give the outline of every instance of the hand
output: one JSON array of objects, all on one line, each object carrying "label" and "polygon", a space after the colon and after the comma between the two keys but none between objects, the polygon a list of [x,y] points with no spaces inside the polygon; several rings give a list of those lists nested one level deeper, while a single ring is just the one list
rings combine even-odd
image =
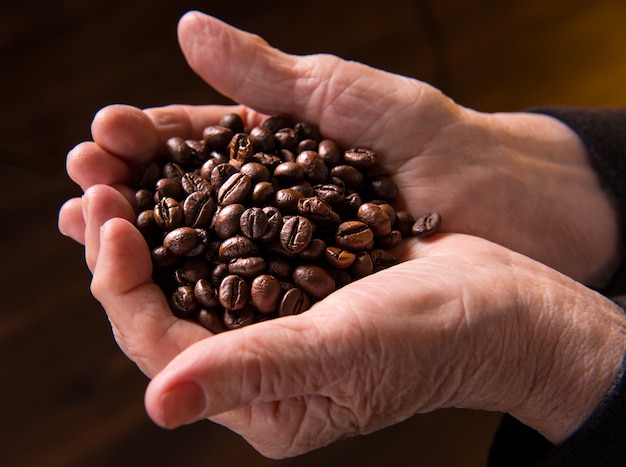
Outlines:
[{"label": "hand", "polygon": [[[509,412],[558,444],[575,430],[601,400],[619,368],[626,340],[626,319],[619,306],[548,267],[482,239],[449,233],[425,241],[406,242],[401,264],[342,288],[303,314],[265,322],[213,336],[194,323],[174,318],[161,291],[150,281],[151,264],[147,247],[132,223],[120,218],[127,201],[112,188],[98,185],[86,191],[86,215],[88,232],[99,232],[94,273],[93,292],[107,310],[120,346],[152,380],[146,394],[146,409],[155,422],[169,428],[207,417],[236,431],[267,457],[282,457],[300,454],[344,437],[377,430],[418,413],[449,406]],[[95,242],[95,236],[87,236],[87,244]]]},{"label": "hand", "polygon": [[[234,109],[243,114],[249,127],[259,122],[262,116],[251,109],[268,114],[286,114],[318,125],[322,134],[347,146],[358,145],[371,147],[383,154],[383,164],[393,175],[403,194],[400,203],[416,214],[435,209],[443,214],[445,231],[478,235],[530,256],[588,284],[601,287],[616,268],[618,236],[616,216],[609,195],[601,189],[580,142],[568,128],[550,117],[528,114],[485,114],[461,107],[435,89],[422,82],[325,55],[295,57],[272,48],[257,37],[232,28],[212,18],[193,11],[181,20],[179,31],[180,43],[190,65],[212,86],[234,100],[249,106]],[[156,153],[159,145],[169,136],[199,137],[203,127],[216,122],[226,108],[199,106],[172,106],[142,111],[124,106],[104,108],[93,121],[93,142],[81,143],[68,155],[68,172],[85,189],[94,184],[129,184],[132,169]],[[60,213],[60,229],[82,243],[84,226],[79,200],[71,200]]]}]

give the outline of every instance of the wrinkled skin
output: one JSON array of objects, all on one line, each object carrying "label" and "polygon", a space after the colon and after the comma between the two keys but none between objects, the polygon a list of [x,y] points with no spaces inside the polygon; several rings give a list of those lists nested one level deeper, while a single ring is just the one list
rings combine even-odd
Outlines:
[{"label": "wrinkled skin", "polygon": [[[619,261],[617,218],[610,197],[602,190],[579,140],[569,129],[550,117],[526,114],[484,114],[461,107],[427,84],[324,55],[297,57],[284,54],[257,38],[196,12],[181,19],[178,38],[190,66],[212,86],[242,106],[173,106],[144,110],[118,105],[101,109],[92,122],[93,141],[80,144],[68,153],[67,172],[85,191],[83,198],[69,200],[60,211],[59,230],[85,245],[86,260],[93,273],[92,291],[108,313],[119,346],[152,380],[146,391],[146,409],[156,423],[170,428],[207,417],[241,434],[259,451],[269,457],[294,456],[341,438],[380,429],[417,413],[444,407],[462,407],[509,412],[559,444],[581,424],[601,399],[617,372],[626,342],[626,322],[620,308],[581,284],[603,286]],[[392,174],[402,193],[401,205],[416,215],[435,209],[443,214],[445,232],[426,241],[406,240],[400,253],[403,263],[338,290],[304,314],[263,323],[214,336],[196,324],[174,318],[161,291],[152,283],[149,250],[132,223],[134,215],[129,184],[136,166],[154,157],[160,145],[170,136],[196,137],[225,112],[238,111],[250,128],[268,114],[285,114],[317,125],[323,135],[345,146],[368,146],[382,154],[381,163]]]}]

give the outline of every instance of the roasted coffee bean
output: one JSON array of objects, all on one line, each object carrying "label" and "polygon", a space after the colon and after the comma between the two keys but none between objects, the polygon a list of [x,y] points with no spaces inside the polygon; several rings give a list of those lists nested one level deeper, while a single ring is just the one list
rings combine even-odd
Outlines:
[{"label": "roasted coffee bean", "polygon": [[250,288],[251,304],[261,313],[267,314],[276,312],[281,299],[283,291],[280,282],[275,276],[267,274],[261,274],[253,279]]},{"label": "roasted coffee bean", "polygon": [[181,181],[186,172],[184,168],[181,165],[174,162],[167,162],[164,166],[162,172],[163,177]]},{"label": "roasted coffee bean", "polygon": [[211,332],[215,334],[227,331],[228,329],[225,325],[222,318],[223,312],[221,308],[213,308],[208,308],[210,309],[202,308],[200,309],[196,317],[196,321],[205,328]]},{"label": "roasted coffee bean", "polygon": [[278,312],[279,316],[286,316],[299,314],[309,309],[311,305],[310,299],[306,293],[301,289],[296,286],[285,291],[279,305]]},{"label": "roasted coffee bean", "polygon": [[330,169],[340,163],[342,157],[342,153],[337,143],[332,140],[324,139],[318,143],[318,147],[317,151],[324,160]]},{"label": "roasted coffee bean", "polygon": [[261,206],[265,205],[272,199],[274,195],[276,190],[274,186],[271,182],[267,181],[261,181],[263,182],[256,183],[253,187],[251,197],[251,201],[252,205],[257,206]]},{"label": "roasted coffee bean", "polygon": [[190,149],[190,164],[195,166],[199,166],[207,160],[209,156],[209,151],[204,141],[200,140],[186,140],[186,144]]},{"label": "roasted coffee bean", "polygon": [[372,231],[365,223],[358,221],[347,221],[340,224],[337,229],[335,235],[336,244],[341,248],[353,251],[367,250],[373,246],[374,236]]},{"label": "roasted coffee bean", "polygon": [[156,269],[169,269],[175,267],[179,263],[180,257],[167,250],[164,246],[161,245],[156,247],[151,250],[151,256],[153,267]]},{"label": "roasted coffee bean", "polygon": [[387,214],[379,205],[372,203],[363,203],[359,208],[357,212],[357,218],[362,222],[368,225],[368,226],[372,231],[375,237],[382,237],[390,234],[392,227],[391,222]]},{"label": "roasted coffee bean", "polygon": [[313,233],[313,227],[310,221],[306,218],[302,216],[294,216],[283,222],[284,223],[279,236],[281,246],[286,250],[293,253],[297,253],[305,249],[311,240]]},{"label": "roasted coffee bean", "polygon": [[414,236],[421,238],[425,238],[430,236],[439,231],[441,224],[441,215],[437,212],[432,212],[419,217],[416,221],[412,227],[411,231]]},{"label": "roasted coffee bean", "polygon": [[333,211],[330,205],[318,197],[308,197],[306,198],[299,198],[297,206],[298,212],[303,216],[313,221],[326,221],[330,219]]},{"label": "roasted coffee bean", "polygon": [[183,202],[183,209],[185,224],[192,227],[203,227],[209,224],[215,212],[216,206],[215,198],[201,191],[196,191],[189,195]]},{"label": "roasted coffee bean", "polygon": [[273,172],[273,176],[277,178],[280,182],[285,184],[294,182],[299,181],[304,177],[304,171],[303,167],[294,161],[287,161],[280,164],[275,167]]},{"label": "roasted coffee bean", "polygon": [[335,289],[335,281],[326,269],[319,266],[305,264],[296,267],[292,275],[294,283],[312,297],[316,299],[321,299],[332,293]]},{"label": "roasted coffee bean", "polygon": [[215,166],[211,172],[209,180],[212,187],[215,189],[219,190],[223,183],[238,171],[235,166],[229,163],[223,163]]},{"label": "roasted coffee bean", "polygon": [[229,145],[229,154],[231,160],[244,164],[251,161],[254,153],[254,148],[249,136],[245,133],[238,133],[233,136]]},{"label": "roasted coffee bean", "polygon": [[219,251],[219,259],[223,262],[229,262],[237,258],[253,256],[258,254],[259,250],[258,244],[250,239],[242,235],[238,235],[226,239],[221,243]]},{"label": "roasted coffee bean", "polygon": [[248,176],[253,184],[256,184],[260,182],[267,182],[270,180],[271,176],[269,169],[263,165],[257,162],[249,162],[241,166],[239,172]]},{"label": "roasted coffee bean", "polygon": [[193,288],[189,286],[180,286],[172,294],[170,301],[173,313],[178,317],[185,318],[189,317],[198,310],[199,305],[194,295]]},{"label": "roasted coffee bean", "polygon": [[326,248],[326,242],[319,238],[313,238],[309,243],[306,248],[298,253],[298,256],[304,260],[309,261],[315,261],[322,258],[324,256]]},{"label": "roasted coffee bean", "polygon": [[223,279],[219,287],[218,296],[220,304],[227,310],[240,310],[246,305],[247,305],[250,298],[249,288],[245,280],[239,276],[230,274]]},{"label": "roasted coffee bean", "polygon": [[232,330],[240,328],[254,323],[254,311],[251,306],[246,306],[241,309],[234,310],[226,309],[223,316],[223,320],[224,324],[227,329]]},{"label": "roasted coffee bean", "polygon": [[191,149],[183,138],[174,136],[168,139],[165,144],[166,153],[168,158],[172,161],[181,165],[186,165],[190,162],[191,158]]},{"label": "roasted coffee bean", "polygon": [[219,306],[219,300],[214,287],[209,279],[202,278],[195,282],[194,289],[194,295],[199,304],[203,307],[209,308],[213,308]]},{"label": "roasted coffee bean", "polygon": [[268,226],[268,219],[266,214],[262,208],[256,207],[245,209],[239,218],[241,232],[247,237],[254,240],[260,240],[264,235]]},{"label": "roasted coffee bean", "polygon": [[250,132],[250,139],[254,147],[255,152],[268,152],[274,149],[275,145],[274,135],[272,131],[265,126],[260,126],[252,128]]},{"label": "roasted coffee bean", "polygon": [[201,240],[197,230],[191,227],[185,227],[187,226],[177,228],[167,233],[163,241],[163,246],[169,251],[175,255],[182,256],[190,253],[196,249]]},{"label": "roasted coffee bean", "polygon": [[301,139],[296,148],[296,153],[298,154],[304,151],[309,150],[316,151],[317,149],[317,143],[318,142],[313,139]]},{"label": "roasted coffee bean", "polygon": [[184,193],[182,185],[180,181],[175,179],[167,178],[161,178],[156,182],[155,186],[156,192],[160,200],[165,197],[170,197],[179,200],[181,199]]},{"label": "roasted coffee bean", "polygon": [[269,242],[277,238],[282,228],[283,222],[283,218],[281,213],[276,207],[272,206],[266,206],[262,208],[266,216],[267,220],[267,225],[264,233],[260,240],[263,242]]},{"label": "roasted coffee bean", "polygon": [[375,167],[378,162],[378,158],[377,154],[373,151],[368,149],[362,148],[356,148],[347,150],[344,154],[344,159],[348,164],[357,168],[363,171],[366,171]]},{"label": "roasted coffee bean", "polygon": [[185,193],[190,194],[199,191],[204,193],[210,196],[212,196],[214,192],[212,185],[208,181],[204,179],[199,175],[194,173],[186,173],[181,180],[181,184],[183,189]]},{"label": "roasted coffee bean", "polygon": [[327,247],[325,251],[326,259],[331,266],[336,268],[343,269],[348,268],[354,264],[357,255],[353,252],[336,247],[332,247]]},{"label": "roasted coffee bean", "polygon": [[290,278],[292,273],[293,268],[292,263],[288,258],[282,255],[272,255],[267,262],[266,269],[267,273],[276,277],[282,279]]},{"label": "roasted coffee bean", "polygon": [[250,178],[244,174],[237,172],[230,176],[222,185],[219,189],[217,197],[219,203],[223,205],[231,204],[242,203],[247,199],[252,187],[252,184]]},{"label": "roasted coffee bean", "polygon": [[140,212],[148,210],[153,210],[154,204],[154,195],[152,191],[148,189],[140,189],[135,192],[135,199],[136,211]]},{"label": "roasted coffee bean", "polygon": [[178,316],[193,319],[214,333],[273,318],[303,312],[316,302],[344,285],[397,263],[397,259],[390,251],[406,236],[428,236],[441,223],[434,213],[415,221],[407,211],[396,211],[391,203],[398,196],[398,187],[378,163],[378,155],[370,149],[357,147],[345,151],[332,140],[321,138],[314,126],[282,117],[272,117],[246,133],[241,116],[226,113],[219,122],[204,129],[201,140],[171,138],[166,142],[162,159],[143,165],[137,172],[135,181],[136,224],[150,248],[153,265],[153,279],[170,299],[173,312]]},{"label": "roasted coffee bean", "polygon": [[310,150],[306,150],[299,153],[296,158],[296,163],[303,168],[304,176],[313,183],[320,183],[325,181],[328,177],[329,171],[322,157],[317,152]]},{"label": "roasted coffee bean", "polygon": [[382,249],[373,249],[370,253],[373,265],[374,273],[379,271],[390,267],[397,264],[397,258],[390,251]]},{"label": "roasted coffee bean", "polygon": [[145,235],[150,237],[155,236],[162,232],[161,228],[160,228],[155,219],[154,210],[150,209],[151,210],[141,211],[137,217],[136,224],[141,233]]},{"label": "roasted coffee bean", "polygon": [[220,150],[226,148],[229,144],[231,140],[234,135],[233,131],[229,128],[219,125],[213,125],[205,128],[203,131],[202,137],[207,147],[211,149]]},{"label": "roasted coffee bean", "polygon": [[332,206],[337,206],[343,202],[345,193],[343,187],[336,184],[318,184],[313,187],[316,196]]},{"label": "roasted coffee bean", "polygon": [[266,266],[265,260],[261,257],[246,257],[244,258],[237,258],[232,260],[228,265],[229,273],[248,279],[252,278],[265,272]]},{"label": "roasted coffee bean", "polygon": [[344,165],[338,165],[331,169],[330,176],[337,177],[345,182],[346,187],[353,188],[357,188],[364,182],[365,178],[363,173],[358,169],[350,165],[342,164]]},{"label": "roasted coffee bean", "polygon": [[168,231],[172,230],[182,225],[184,221],[184,212],[182,207],[174,198],[165,197],[156,204],[154,208],[154,217],[156,222],[163,230]]},{"label": "roasted coffee bean", "polygon": [[219,125],[229,128],[234,133],[240,133],[244,131],[244,124],[242,118],[238,114],[232,113],[227,113],[221,117],[219,121]]},{"label": "roasted coffee bean", "polygon": [[291,188],[286,188],[277,190],[274,196],[274,205],[284,214],[294,214],[298,213],[298,201],[304,196],[301,191]]},{"label": "roasted coffee bean", "polygon": [[357,279],[365,277],[373,273],[374,271],[374,266],[372,258],[369,253],[365,251],[357,252],[355,259],[353,263],[350,267],[350,273]]},{"label": "roasted coffee bean", "polygon": [[224,206],[217,211],[213,219],[212,227],[214,231],[220,238],[225,239],[234,236],[240,232],[240,219],[245,209],[245,206],[241,204],[231,204]]}]

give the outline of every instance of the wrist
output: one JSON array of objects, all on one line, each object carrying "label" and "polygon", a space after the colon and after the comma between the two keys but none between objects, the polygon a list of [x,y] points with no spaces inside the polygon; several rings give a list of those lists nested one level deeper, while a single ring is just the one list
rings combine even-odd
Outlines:
[{"label": "wrist", "polygon": [[[530,336],[528,352],[525,356],[528,371],[523,372],[528,389],[521,402],[506,411],[523,423],[533,428],[554,444],[559,445],[583,424],[609,392],[621,369],[626,347],[626,317],[620,307],[603,297],[577,284],[566,291],[552,288],[552,293],[543,290],[541,307],[535,307],[534,331]],[[564,295],[568,295],[571,299],[564,299]]]},{"label": "wrist", "polygon": [[[491,169],[494,186],[499,186],[510,209],[510,216],[517,218],[516,224],[523,228],[523,232],[508,232],[509,236],[494,240],[550,266],[587,285],[597,288],[604,287],[617,269],[621,259],[619,214],[613,196],[606,190],[594,169],[586,147],[572,129],[553,117],[528,113],[503,113],[487,114],[468,111],[474,126],[491,150],[487,151],[483,163]],[[507,244],[513,238],[516,244]],[[495,178],[501,179],[499,185]]]}]

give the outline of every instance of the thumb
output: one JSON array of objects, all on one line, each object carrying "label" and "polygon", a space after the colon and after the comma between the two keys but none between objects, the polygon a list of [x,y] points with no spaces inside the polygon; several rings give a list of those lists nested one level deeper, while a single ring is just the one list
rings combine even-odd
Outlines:
[{"label": "thumb", "polygon": [[[287,54],[271,46],[258,36],[239,30],[212,17],[193,11],[181,17],[178,28],[178,36],[181,48],[191,68],[216,90],[234,101],[269,115],[284,114],[317,124],[321,133],[340,142],[354,141],[362,137],[365,129],[383,131],[380,116],[394,110],[405,111],[407,97],[414,94],[417,87],[427,87],[423,83],[329,55],[296,56]],[[359,111],[359,123],[355,126],[354,113]],[[360,139],[362,145],[371,143]],[[365,107],[369,112],[362,112]]]},{"label": "thumb", "polygon": [[334,369],[322,373],[324,355],[332,354],[320,350],[319,328],[302,314],[261,323],[209,337],[191,346],[181,353],[150,382],[145,395],[146,410],[155,423],[164,427],[172,428],[248,406],[293,398],[318,392],[323,383],[318,377],[330,378]]}]

